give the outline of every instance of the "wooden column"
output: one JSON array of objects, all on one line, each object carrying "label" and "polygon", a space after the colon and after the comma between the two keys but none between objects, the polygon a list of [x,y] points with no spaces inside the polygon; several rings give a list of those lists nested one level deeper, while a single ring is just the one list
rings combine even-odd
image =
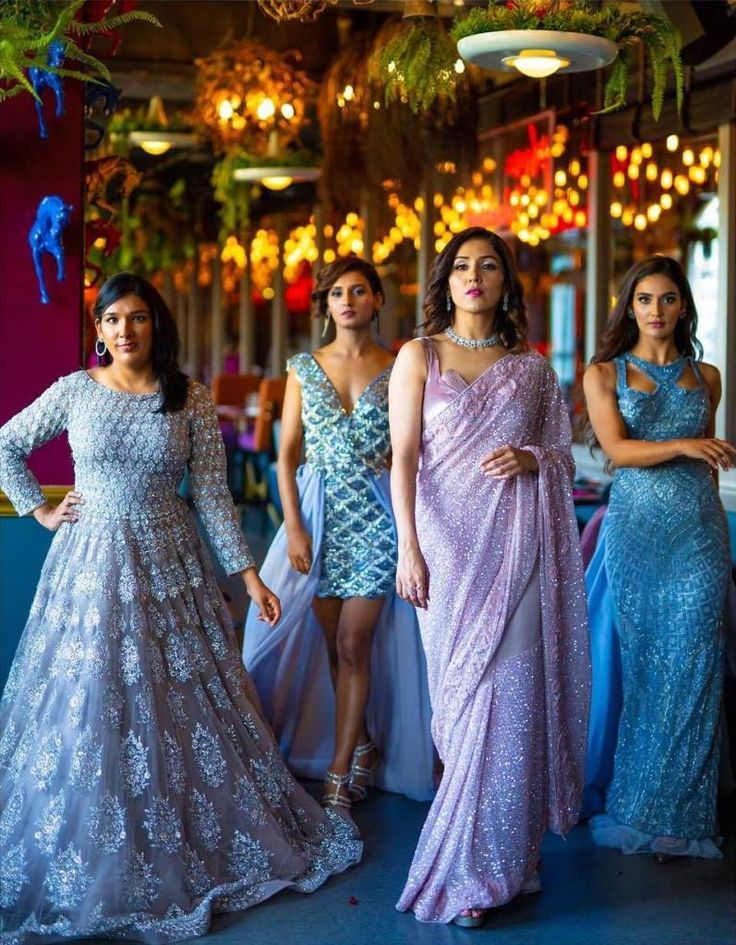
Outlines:
[{"label": "wooden column", "polygon": [[718,128],[718,145],[721,157],[718,186],[719,208],[718,235],[718,367],[721,373],[723,385],[721,404],[716,417],[716,436],[734,441],[736,437],[736,217],[734,213],[734,196],[736,192],[736,123],[727,123]]},{"label": "wooden column", "polygon": [[609,153],[592,150],[589,155],[589,174],[587,248],[584,361],[589,363],[596,349],[599,337],[608,315],[609,305],[609,287],[612,258],[612,232],[610,212],[610,170]]},{"label": "wooden column", "polygon": [[415,325],[419,325],[424,321],[423,302],[427,287],[427,282],[433,246],[433,178],[432,169],[426,168],[420,195],[423,200],[423,207],[419,215],[420,219],[420,245],[417,256],[417,292],[415,312]]},{"label": "wooden column", "polygon": [[195,263],[191,277],[188,300],[187,323],[187,373],[193,378],[198,380],[201,376],[201,340],[200,329],[201,307],[201,293],[198,281],[198,255],[195,255]]},{"label": "wooden column", "polygon": [[279,250],[278,261],[278,266],[274,272],[274,280],[273,284],[274,296],[271,306],[271,346],[269,372],[272,376],[277,377],[285,374],[285,369],[288,328],[284,272],[284,244],[286,236],[286,222],[283,214],[278,214],[275,219]]},{"label": "wooden column", "polygon": [[186,363],[187,339],[187,321],[188,317],[187,308],[187,296],[182,292],[175,290],[174,299],[174,310],[173,310],[180,341],[180,363]]},{"label": "wooden column", "polygon": [[223,371],[223,357],[225,329],[225,315],[223,303],[222,282],[222,263],[218,244],[218,251],[213,261],[213,273],[211,297],[211,349],[210,366],[211,380]]},{"label": "wooden column", "polygon": [[[312,268],[313,280],[315,284],[320,271],[324,264],[323,262],[325,247],[324,229],[325,221],[324,206],[320,203],[316,203],[314,210],[314,215],[316,234],[315,240],[318,257]],[[316,318],[311,319],[311,346],[312,350],[320,347],[323,342],[321,334],[323,328],[322,319]]]},{"label": "wooden column", "polygon": [[255,313],[252,298],[252,284],[250,262],[251,233],[247,231],[242,234],[241,240],[245,249],[245,265],[240,282],[240,295],[238,324],[239,330],[239,367],[240,373],[249,373],[253,370],[255,359]]}]

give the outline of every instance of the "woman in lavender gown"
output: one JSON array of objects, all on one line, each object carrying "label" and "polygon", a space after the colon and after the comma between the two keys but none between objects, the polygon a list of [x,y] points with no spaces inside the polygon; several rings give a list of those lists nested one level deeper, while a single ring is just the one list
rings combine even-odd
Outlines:
[{"label": "woman in lavender gown", "polygon": [[[260,581],[225,484],[224,452],[213,405],[203,385],[188,380],[177,367],[178,340],[172,317],[156,289],[140,278],[123,272],[104,284],[94,309],[102,367],[64,376],[0,430],[0,482],[18,511],[56,531],[0,706],[0,942],[14,945],[88,937],[111,937],[161,943],[205,934],[213,912],[241,910],[287,887],[307,892],[361,858],[352,823],[323,810],[297,785],[284,765],[239,656],[229,615],[189,510],[176,491],[185,468],[189,470],[193,500],[225,571],[241,575],[264,621],[273,626],[281,615],[278,598]],[[56,509],[49,506],[25,462],[30,451],[66,429],[75,461],[75,487]]]},{"label": "woman in lavender gown", "polygon": [[556,379],[547,361],[527,349],[523,294],[509,249],[498,236],[480,227],[457,233],[434,263],[425,308],[428,336],[409,343],[400,351],[390,385],[390,409],[393,455],[392,490],[399,542],[397,591],[417,607],[428,666],[435,743],[444,766],[443,777],[422,832],[398,910],[412,910],[420,921],[480,925],[489,909],[540,887],[537,871],[544,829],[564,834],[576,823],[581,796],[589,690],[585,595],[571,491],[573,472],[570,424]]}]

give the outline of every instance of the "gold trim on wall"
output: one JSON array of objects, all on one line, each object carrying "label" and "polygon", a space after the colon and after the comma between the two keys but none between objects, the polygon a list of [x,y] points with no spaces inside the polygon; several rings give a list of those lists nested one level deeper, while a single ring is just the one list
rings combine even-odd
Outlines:
[{"label": "gold trim on wall", "polygon": [[[45,498],[51,505],[56,505],[61,501],[68,491],[74,488],[72,485],[50,485],[41,487]],[[4,492],[0,489],[0,516],[16,516],[17,514],[9,499]]]}]

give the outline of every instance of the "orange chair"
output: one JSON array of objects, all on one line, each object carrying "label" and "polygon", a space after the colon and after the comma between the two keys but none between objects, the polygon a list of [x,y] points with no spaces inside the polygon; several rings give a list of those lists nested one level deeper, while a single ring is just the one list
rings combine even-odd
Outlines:
[{"label": "orange chair", "polygon": [[253,430],[244,431],[238,438],[238,445],[245,455],[245,501],[266,504],[268,496],[268,480],[267,471],[273,455],[273,436],[274,422],[280,418],[285,393],[286,379],[282,378],[266,378],[261,380],[259,388],[259,409]]},{"label": "orange chair", "polygon": [[262,379],[254,374],[219,374],[212,379],[212,397],[216,406],[226,406],[240,408],[244,406],[249,395],[257,392]]}]

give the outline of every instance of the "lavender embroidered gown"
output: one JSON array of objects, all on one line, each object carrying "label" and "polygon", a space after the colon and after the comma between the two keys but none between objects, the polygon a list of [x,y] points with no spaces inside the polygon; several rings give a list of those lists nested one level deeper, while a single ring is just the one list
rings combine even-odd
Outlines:
[{"label": "lavender embroidered gown", "polygon": [[257,697],[241,663],[230,619],[190,512],[176,490],[187,465],[194,500],[218,557],[229,574],[253,564],[225,484],[224,453],[214,409],[204,386],[191,381],[186,407],[176,413],[159,414],[160,394],[135,395],[109,390],[81,371],[61,379],[0,430],[0,482],[21,515],[43,502],[43,495],[24,461],[33,448],[67,429],[75,463],[76,487],[87,500],[79,522],[61,525],[54,537],[0,706],[0,944],[36,943],[95,936],[164,943],[205,934],[213,912],[241,910],[287,887],[307,892],[360,859],[361,847],[350,822],[325,813],[290,776],[258,708]]},{"label": "lavender embroidered gown", "polygon": [[[430,573],[430,604],[418,614],[427,660],[435,742],[445,766],[441,784],[424,826],[398,910],[412,910],[422,922],[447,922],[464,909],[496,907],[513,898],[534,874],[545,828],[564,834],[575,824],[581,799],[590,680],[584,583],[571,492],[573,469],[570,426],[556,379],[547,361],[534,353],[507,354],[469,385],[453,370],[440,375],[436,351],[431,339],[422,339],[428,364],[416,506],[417,536]],[[478,466],[482,456],[506,442],[533,451],[540,472],[499,481],[486,477]]]}]

